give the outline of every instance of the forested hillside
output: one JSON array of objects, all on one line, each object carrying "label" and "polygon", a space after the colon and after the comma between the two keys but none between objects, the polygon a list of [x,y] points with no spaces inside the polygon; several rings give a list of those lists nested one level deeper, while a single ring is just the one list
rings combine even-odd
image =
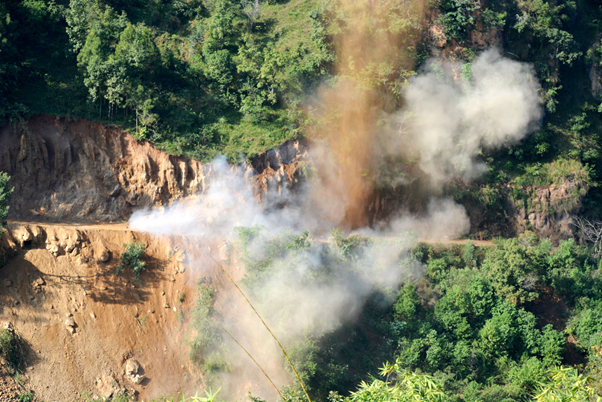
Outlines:
[{"label": "forested hillside", "polygon": [[[352,235],[346,238],[334,231],[331,246],[313,242],[306,235],[270,237],[261,228],[239,231],[247,273],[244,284],[250,295],[263,294],[263,303],[270,303],[270,296],[264,295],[274,280],[279,284],[283,275],[298,281],[287,294],[299,304],[299,289],[326,286],[334,281],[346,283],[368,271],[386,276],[387,270],[375,256],[391,247],[399,252],[398,269],[407,273],[415,260],[424,265],[427,272],[412,272],[398,291],[384,285],[370,294],[357,319],[315,338],[308,336],[290,347],[311,394],[316,400],[333,402],[404,401],[506,401],[599,401],[602,396],[601,380],[602,288],[597,260],[584,248],[569,240],[554,248],[549,240],[539,240],[531,232],[514,239],[498,241],[487,247],[477,247],[469,241],[464,246],[444,247],[421,245],[404,254],[404,244]],[[294,308],[282,302],[275,326],[289,325]],[[200,362],[208,373],[218,373],[227,362],[216,364],[215,354]],[[258,256],[254,255],[253,246],[267,239],[269,246]],[[286,400],[303,400],[301,391],[287,390]],[[211,312],[203,323],[215,323],[216,318]],[[324,303],[321,315],[329,317],[328,303]],[[208,284],[199,284],[199,291],[207,295]],[[204,350],[216,350],[216,343],[209,343]],[[322,256],[318,264],[313,257],[316,253]],[[299,271],[306,263],[311,268]]]},{"label": "forested hillside", "polygon": [[[483,49],[496,45],[506,58],[531,63],[542,86],[540,94],[546,112],[539,129],[519,144],[485,153],[482,157],[489,165],[489,173],[481,179],[492,185],[511,182],[519,186],[553,184],[575,177],[588,192],[588,209],[593,212],[598,204],[598,182],[601,173],[598,136],[601,81],[600,5],[590,1],[493,1],[486,3],[467,1],[435,1],[422,4],[400,1],[391,10],[374,17],[372,30],[388,43],[404,49],[402,64],[380,60],[343,71],[334,69],[337,52],[341,52],[339,37],[355,30],[358,22],[338,10],[334,0],[261,0],[135,1],[85,0],[77,1],[9,0],[0,4],[0,94],[0,116],[15,122],[32,113],[46,113],[118,124],[170,153],[185,154],[208,161],[219,152],[234,160],[244,155],[252,157],[293,137],[323,135],[319,129],[328,117],[317,113],[316,94],[348,77],[388,97],[386,108],[391,111],[403,104],[402,89],[429,56],[440,55],[449,60],[469,63]],[[495,204],[495,195],[487,200]]]},{"label": "forested hillside", "polygon": [[[594,0],[147,0],[7,0],[0,3],[0,121],[26,137],[28,116],[40,113],[112,124],[170,154],[185,155],[207,163],[221,153],[231,162],[249,160],[294,138],[329,145],[316,166],[305,166],[304,177],[322,185],[307,198],[323,198],[318,213],[296,216],[297,221],[327,221],[320,214],[344,198],[346,209],[329,221],[331,234],[274,230],[261,226],[235,228],[236,240],[219,248],[238,255],[244,274],[241,285],[261,311],[269,311],[276,331],[299,330],[284,342],[299,370],[299,381],[278,391],[283,400],[333,402],[420,401],[509,402],[602,401],[602,222],[602,16],[602,3]],[[473,110],[463,111],[469,118],[454,123],[450,150],[441,137],[412,148],[421,138],[405,123],[421,113],[411,108],[422,99],[409,89],[423,76],[439,83],[425,98],[439,96],[439,91],[475,95],[485,91],[478,80],[496,68],[517,72],[504,82],[527,105],[532,88],[537,103],[511,134],[497,135],[497,127],[521,114],[521,110],[474,123],[480,136],[461,136],[453,133],[473,130]],[[197,336],[189,340],[191,361],[206,385],[218,389],[237,368],[220,327],[226,321],[215,299],[225,285],[199,279],[190,319]],[[426,206],[431,196],[450,199],[467,209],[471,228],[458,232],[466,238],[494,240],[490,245],[434,246],[414,241],[411,246],[394,243],[410,237],[394,226],[396,240],[344,233],[336,227],[371,230],[398,210],[439,218],[430,228],[444,227],[445,201],[438,215]],[[331,296],[341,289],[359,298],[350,314],[321,315],[305,327],[297,309],[317,294]],[[391,266],[407,275],[397,282],[377,281]],[[373,133],[396,131],[405,143]],[[328,310],[327,303],[310,302],[320,314]],[[425,148],[432,148],[432,166],[425,163]],[[495,92],[470,102],[487,104]],[[214,214],[217,223],[229,211]],[[380,260],[381,252],[391,259],[385,264]]]},{"label": "forested hillside", "polygon": [[323,23],[323,6],[314,0],[290,2],[224,1],[114,1],[79,1],[8,1],[1,4],[2,99],[1,116],[14,118],[32,113],[46,113],[79,117],[120,124],[136,133],[138,138],[147,139],[172,153],[185,153],[206,160],[221,151],[235,158],[241,153],[249,155],[271,148],[300,133],[303,118],[300,109],[307,97],[329,73],[328,67],[333,58]]}]

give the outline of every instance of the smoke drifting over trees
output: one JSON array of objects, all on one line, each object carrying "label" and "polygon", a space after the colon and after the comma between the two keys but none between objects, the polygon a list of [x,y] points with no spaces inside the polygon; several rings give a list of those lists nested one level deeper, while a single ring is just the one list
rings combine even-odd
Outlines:
[{"label": "smoke drifting over trees", "polygon": [[[416,216],[403,212],[383,231],[363,227],[357,232],[377,238],[395,236],[396,240],[379,240],[366,244],[362,252],[350,259],[344,250],[336,247],[337,235],[312,241],[307,235],[295,241],[292,232],[329,233],[340,221],[352,201],[348,191],[330,191],[322,179],[336,174],[336,152],[331,152],[323,142],[317,143],[312,155],[330,155],[329,163],[316,163],[318,179],[309,181],[284,208],[271,208],[269,204],[259,204],[240,168],[228,166],[224,159],[217,159],[212,167],[216,177],[204,195],[158,210],[137,212],[130,219],[130,228],[158,234],[194,236],[218,258],[216,251],[224,241],[241,246],[240,228],[250,228],[243,238],[244,252],[239,261],[247,267],[246,285],[252,301],[278,336],[289,346],[309,336],[315,338],[355,318],[365,302],[376,291],[396,288],[407,278],[420,278],[424,269],[407,251],[416,244],[416,236],[435,239],[455,238],[468,232],[469,224],[465,210],[451,200],[438,198],[437,188],[446,180],[456,177],[475,177],[483,171],[484,165],[476,159],[483,148],[499,146],[520,140],[534,128],[542,113],[538,102],[537,85],[529,66],[502,58],[496,50],[490,50],[479,56],[471,66],[472,76],[463,78],[453,76],[467,70],[467,66],[453,65],[437,72],[437,60],[431,60],[427,69],[412,79],[404,91],[407,107],[385,117],[390,122],[379,131],[374,120],[369,120],[370,133],[352,146],[374,150],[372,158],[384,157],[388,153],[396,153],[404,158],[417,160],[421,170],[431,178],[433,196],[424,215]],[[264,365],[270,369],[281,386],[287,381],[279,350],[247,306],[234,301],[239,295],[231,288],[222,290],[222,298],[234,304],[220,311],[222,323]],[[244,383],[253,368],[232,343],[233,369],[226,382],[234,384]],[[200,260],[191,263],[190,272],[207,269]],[[343,175],[337,178],[338,188],[357,183],[343,181]],[[271,395],[267,388],[253,390],[260,395]],[[282,246],[287,240],[300,247],[290,249]],[[329,209],[336,215],[323,217]],[[360,183],[368,189],[373,183]]]},{"label": "smoke drifting over trees", "polygon": [[423,72],[412,78],[404,93],[404,98],[407,105],[398,117],[399,130],[393,144],[387,144],[387,150],[404,154],[409,158],[419,157],[419,167],[430,176],[436,186],[448,180],[456,177],[475,178],[485,172],[486,166],[476,159],[482,150],[516,143],[537,128],[543,112],[539,99],[539,85],[531,66],[502,57],[498,50],[490,49],[479,56],[470,64],[456,64],[446,65],[435,59],[428,61]]}]

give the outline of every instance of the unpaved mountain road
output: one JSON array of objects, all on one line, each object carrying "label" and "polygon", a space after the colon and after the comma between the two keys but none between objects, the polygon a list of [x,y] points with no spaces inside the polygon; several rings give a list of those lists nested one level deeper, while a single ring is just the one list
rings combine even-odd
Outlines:
[{"label": "unpaved mountain road", "polygon": [[[65,228],[83,230],[112,231],[133,232],[138,232],[130,228],[127,222],[114,223],[94,222],[57,222],[41,219],[34,221],[20,221],[12,220],[8,222],[9,228],[16,225],[21,226],[38,226],[60,228]],[[445,238],[441,239],[425,238],[419,238],[416,242],[436,245],[434,244],[449,245],[465,245],[470,239],[451,239]],[[470,240],[475,246],[484,247],[493,245],[492,240],[474,240]],[[384,239],[389,239],[393,240],[397,238],[392,236],[378,237]],[[324,242],[328,240],[322,238]]]}]

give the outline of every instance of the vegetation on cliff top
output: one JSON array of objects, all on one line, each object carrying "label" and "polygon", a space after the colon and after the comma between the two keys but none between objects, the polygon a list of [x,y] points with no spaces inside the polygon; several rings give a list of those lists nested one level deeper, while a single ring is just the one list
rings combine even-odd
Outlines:
[{"label": "vegetation on cliff top", "polygon": [[[188,155],[207,161],[220,152],[234,160],[244,155],[250,157],[308,132],[308,127],[321,127],[314,106],[319,88],[334,85],[340,78],[334,68],[337,55],[337,38],[354,29],[349,17],[337,11],[337,0],[157,0],[153,1],[85,0],[10,0],[0,3],[0,117],[18,124],[25,115],[40,113],[86,118],[120,125],[141,139],[146,139],[167,152]],[[518,144],[481,155],[490,170],[481,180],[482,184],[547,185],[577,178],[588,191],[584,201],[590,214],[599,214],[602,168],[599,132],[602,127],[600,83],[602,56],[602,10],[591,1],[523,0],[495,0],[484,5],[470,1],[440,0],[427,3],[427,19],[422,28],[405,6],[406,0],[395,0],[395,12],[380,21],[386,33],[412,38],[405,43],[408,62],[392,70],[386,61],[363,72],[362,82],[391,98],[387,103],[393,108],[403,103],[401,89],[429,55],[440,53],[451,59],[469,63],[485,46],[499,46],[506,57],[532,64],[542,85],[541,98],[546,110],[539,130]]]},{"label": "vegetation on cliff top", "polygon": [[6,225],[6,219],[7,221],[9,207],[8,206],[8,200],[14,189],[9,187],[8,183],[10,179],[10,176],[3,172],[0,172],[0,239],[4,231],[3,227]]}]

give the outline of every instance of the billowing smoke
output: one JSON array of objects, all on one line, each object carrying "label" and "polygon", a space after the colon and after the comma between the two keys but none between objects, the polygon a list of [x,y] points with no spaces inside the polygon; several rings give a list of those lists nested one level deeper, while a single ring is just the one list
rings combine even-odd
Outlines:
[{"label": "billowing smoke", "polygon": [[[496,50],[490,50],[477,57],[471,66],[454,64],[443,67],[435,60],[428,62],[425,70],[412,79],[404,92],[407,107],[393,113],[362,112],[360,125],[356,119],[347,120],[347,126],[355,136],[347,138],[340,129],[336,137],[345,142],[334,151],[332,141],[322,142],[311,151],[316,161],[317,180],[308,181],[306,188],[293,196],[284,191],[277,209],[268,203],[260,204],[241,170],[229,166],[223,158],[213,162],[211,184],[204,194],[180,202],[168,207],[135,213],[129,222],[132,229],[158,234],[195,236],[200,244],[209,245],[208,253],[222,261],[238,280],[246,275],[238,263],[241,256],[222,256],[219,244],[235,244],[237,237],[236,227],[264,227],[247,246],[247,258],[265,262],[259,271],[247,274],[260,278],[261,284],[249,287],[249,296],[276,335],[289,345],[306,336],[318,336],[357,316],[365,302],[376,289],[396,288],[405,279],[419,277],[423,269],[407,254],[416,238],[431,239],[456,238],[468,232],[470,222],[463,207],[442,196],[438,190],[442,183],[455,177],[474,178],[484,171],[485,165],[477,159],[482,150],[518,141],[532,131],[542,114],[538,97],[538,85],[529,66],[503,58]],[[432,198],[422,215],[415,216],[403,211],[384,229],[360,227],[355,231],[377,238],[354,259],[337,259],[333,239],[326,236],[305,244],[302,254],[293,250],[273,256],[273,236],[279,235],[292,240],[291,234],[307,229],[312,233],[325,233],[351,219],[353,228],[366,221],[357,215],[363,212],[367,189],[374,185],[374,175],[363,173],[378,168],[379,158],[397,156],[402,164],[414,165],[431,180]],[[233,288],[226,286],[220,291],[222,324],[249,350],[279,386],[289,381],[281,353],[267,332]],[[231,344],[232,373],[223,375],[224,384],[239,385],[243,388],[223,389],[239,396],[251,391],[261,397],[274,397],[260,372],[235,344]],[[191,262],[188,272],[194,275],[208,274],[210,261],[200,258]],[[351,156],[361,155],[355,168]],[[337,171],[336,164],[342,156],[345,160]],[[461,71],[470,72],[468,79],[461,78]],[[368,107],[370,102],[360,102],[355,106]],[[403,187],[407,178],[394,182]],[[345,181],[351,171],[355,176],[353,180]],[[347,168],[351,169],[344,174],[338,173]]]},{"label": "billowing smoke", "polygon": [[386,143],[386,152],[403,155],[409,159],[418,158],[420,167],[431,179],[436,187],[448,180],[458,177],[473,179],[486,172],[486,165],[477,159],[482,150],[494,148],[519,141],[535,129],[543,114],[539,99],[539,84],[530,65],[503,58],[498,50],[490,49],[477,57],[471,65],[457,63],[445,66],[438,60],[429,61],[424,72],[412,78],[403,96],[408,106],[393,117],[397,129]]},{"label": "billowing smoke", "polygon": [[[475,179],[488,170],[481,157],[482,152],[518,142],[535,129],[543,114],[539,95],[540,86],[530,65],[504,58],[496,48],[482,53],[469,64],[434,58],[427,61],[419,74],[410,78],[402,92],[404,106],[398,111],[387,111],[377,90],[363,88],[362,83],[347,79],[323,91],[320,96],[325,121],[324,134],[328,141],[315,143],[316,167],[320,172],[318,185],[314,186],[315,198],[329,200],[325,203],[316,203],[317,210],[335,225],[352,230],[366,225],[370,221],[365,214],[376,188],[404,186],[419,177],[430,185],[423,190],[433,194],[439,193],[445,183],[457,178]],[[377,53],[376,62],[387,60],[394,46]]]},{"label": "billowing smoke", "polygon": [[210,174],[213,179],[210,186],[204,194],[175,202],[169,207],[135,211],[130,219],[129,226],[135,230],[164,235],[184,235],[202,238],[226,238],[231,235],[233,228],[241,226],[269,225],[265,214],[261,213],[262,209],[258,203],[254,201],[253,189],[243,176],[242,172],[230,167],[225,157],[221,156],[215,159],[211,165]]},{"label": "billowing smoke", "polygon": [[[291,346],[305,337],[317,337],[339,327],[341,323],[355,318],[367,300],[376,289],[396,289],[405,279],[421,277],[424,268],[407,253],[415,243],[415,238],[376,239],[372,244],[364,244],[365,238],[357,237],[361,250],[353,259],[346,259],[329,235],[314,239],[302,237],[300,248],[272,255],[279,247],[278,242],[290,242],[303,230],[324,230],[324,225],[316,220],[309,203],[310,197],[304,198],[310,191],[300,194],[301,202],[285,208],[273,208],[259,203],[253,194],[252,184],[244,179],[242,170],[228,165],[223,158],[218,158],[211,166],[213,180],[205,194],[178,202],[169,207],[138,211],[132,215],[129,224],[131,229],[162,235],[177,235],[193,237],[199,247],[184,251],[189,254],[187,273],[196,279],[200,276],[212,276],[222,284],[219,294],[220,325],[227,329],[240,343],[244,345],[279,387],[290,383],[282,353],[277,345],[239,293],[216,267],[208,256],[215,258],[239,281],[247,274],[252,278],[259,275],[259,283],[247,284],[245,290],[254,305],[276,335],[286,345]],[[276,395],[259,370],[240,348],[224,335],[223,342],[227,347],[231,372],[222,373],[219,381],[223,396],[238,398],[250,391],[257,396],[273,399]],[[247,244],[242,255],[243,250],[239,241],[239,230],[245,228],[257,232]],[[261,271],[245,272],[239,261],[244,259],[262,262]],[[403,230],[412,230],[413,222],[407,221]],[[370,230],[370,235],[377,236],[382,234]]]},{"label": "billowing smoke", "polygon": [[445,198],[443,199],[431,199],[428,205],[426,214],[422,216],[416,216],[406,213],[401,213],[399,217],[393,220],[390,224],[389,232],[396,233],[415,233],[420,239],[427,240],[439,240],[443,241],[447,240],[456,239],[468,233],[470,227],[468,217],[465,209],[450,199]]},{"label": "billowing smoke", "polygon": [[[286,188],[277,195],[268,194],[260,204],[251,184],[244,176],[242,166],[229,166],[225,157],[219,156],[210,165],[208,178],[212,183],[205,192],[176,202],[167,207],[135,211],[130,219],[129,226],[135,230],[163,235],[184,235],[207,239],[229,239],[233,234],[234,227],[266,226],[275,235],[285,230],[309,230],[313,232],[321,230],[325,227],[318,217],[306,212],[304,205],[307,201],[303,193],[294,200]],[[286,203],[288,208],[274,208],[272,202],[278,204]]]}]

